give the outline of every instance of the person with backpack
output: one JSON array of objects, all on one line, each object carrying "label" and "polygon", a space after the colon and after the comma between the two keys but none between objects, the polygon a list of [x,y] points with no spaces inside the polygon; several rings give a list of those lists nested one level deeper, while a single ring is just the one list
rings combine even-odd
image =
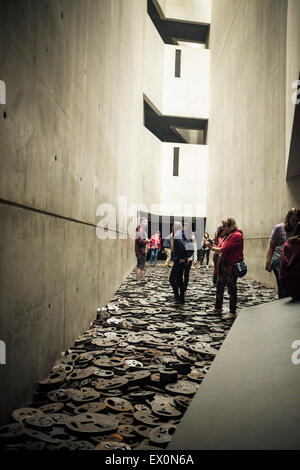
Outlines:
[{"label": "person with backpack", "polygon": [[185,299],[184,280],[183,280],[185,268],[186,268],[187,260],[186,261],[187,255],[185,245],[185,239],[183,231],[183,227],[181,223],[176,220],[173,225],[171,238],[172,260],[174,263],[171,271],[169,281],[172,287],[174,295],[174,299],[175,303],[185,304]]},{"label": "person with backpack", "polygon": [[[221,315],[223,320],[234,318],[236,314],[237,302],[237,276],[235,268],[236,263],[239,263],[243,261],[243,233],[237,226],[236,221],[232,218],[226,218],[222,223],[224,236],[220,246],[216,246],[211,243],[209,245],[213,252],[218,254],[219,256],[217,267],[216,300],[215,307],[212,313],[217,313]],[[230,313],[222,315],[222,311],[224,292],[226,285],[228,290]]]},{"label": "person with backpack", "polygon": [[284,245],[288,238],[292,236],[292,233],[297,223],[300,219],[300,210],[293,208],[288,211],[284,223],[280,223],[275,226],[272,232],[267,251],[265,269],[269,272],[274,272],[276,278],[278,289],[278,295],[279,299],[287,297],[287,293],[285,289],[279,276],[279,266],[282,249]]},{"label": "person with backpack", "polygon": [[279,264],[279,274],[278,276],[287,294],[295,300],[300,300],[300,222],[298,222],[295,227],[292,237],[288,238],[288,239],[283,246]]}]

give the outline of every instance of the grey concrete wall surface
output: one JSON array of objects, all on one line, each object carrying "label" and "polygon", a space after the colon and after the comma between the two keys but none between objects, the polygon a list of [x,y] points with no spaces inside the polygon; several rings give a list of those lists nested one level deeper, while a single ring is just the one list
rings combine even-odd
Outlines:
[{"label": "grey concrete wall surface", "polygon": [[[296,123],[296,110],[295,97],[296,89],[295,82],[300,79],[300,2],[297,0],[288,0],[287,25],[287,39],[286,84],[286,152],[287,174],[293,177],[300,174],[300,154],[298,149],[300,137],[300,132],[299,115]],[[298,93],[296,97],[298,102],[297,109],[299,114],[299,103],[300,97]],[[297,138],[297,142],[293,141]]]},{"label": "grey concrete wall surface", "polygon": [[155,146],[151,149],[148,133],[143,126],[143,79],[147,8],[146,1],[136,0],[22,0],[3,0],[0,4],[0,72],[7,89],[7,104],[0,107],[0,162],[1,260],[0,296],[1,300],[0,339],[6,342],[8,364],[0,366],[0,422],[6,422],[13,408],[27,404],[38,380],[45,377],[58,354],[73,343],[74,339],[87,328],[96,315],[96,308],[106,303],[135,264],[133,241],[129,240],[99,240],[96,235],[96,225],[100,219],[96,214],[98,204],[111,203],[118,210],[118,195],[127,195],[128,204],[142,203],[159,202],[160,196],[159,161],[160,155]]},{"label": "grey concrete wall surface", "polygon": [[268,285],[275,285],[275,278],[264,270],[267,245],[273,226],[284,219],[285,214],[292,206],[300,206],[300,181],[298,177],[288,181],[285,180],[286,160],[285,155],[286,109],[287,0],[212,0],[212,18],[210,36],[211,63],[210,102],[210,117],[208,134],[209,162],[208,191],[208,210],[207,229],[211,234],[225,216],[233,216],[244,233],[245,239],[245,257],[249,270],[248,275]]}]

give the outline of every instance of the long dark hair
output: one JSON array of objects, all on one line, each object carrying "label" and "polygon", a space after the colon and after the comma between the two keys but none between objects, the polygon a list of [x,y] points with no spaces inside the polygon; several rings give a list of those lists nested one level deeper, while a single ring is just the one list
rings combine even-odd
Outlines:
[{"label": "long dark hair", "polygon": [[298,218],[300,218],[300,211],[298,209],[294,208],[293,208],[289,210],[285,218],[285,220],[284,224],[286,232],[291,232],[293,229],[290,224],[290,217],[293,215],[298,215]]},{"label": "long dark hair", "polygon": [[223,226],[219,226],[217,230],[217,238],[221,237],[221,233],[222,235],[224,228],[223,230]]}]

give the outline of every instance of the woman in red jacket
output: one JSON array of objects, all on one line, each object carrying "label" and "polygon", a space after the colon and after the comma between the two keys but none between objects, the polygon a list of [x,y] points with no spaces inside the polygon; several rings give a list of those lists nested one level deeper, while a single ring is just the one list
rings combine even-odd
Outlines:
[{"label": "woman in red jacket", "polygon": [[152,265],[152,262],[154,262],[154,266],[156,266],[158,257],[158,254],[161,249],[161,240],[160,231],[158,231],[153,235],[152,235],[151,239],[148,246],[149,246],[150,250],[150,263],[148,264]]},{"label": "woman in red jacket", "polygon": [[234,317],[236,313],[237,295],[237,279],[233,268],[234,264],[243,260],[243,235],[242,231],[238,229],[235,220],[232,218],[228,218],[222,222],[224,235],[221,246],[217,247],[211,244],[211,248],[215,253],[219,254],[219,258],[217,268],[216,302],[214,312],[217,313],[222,314],[223,299],[225,287],[227,286],[230,299],[230,313],[226,315],[222,315],[222,319],[226,320]]}]

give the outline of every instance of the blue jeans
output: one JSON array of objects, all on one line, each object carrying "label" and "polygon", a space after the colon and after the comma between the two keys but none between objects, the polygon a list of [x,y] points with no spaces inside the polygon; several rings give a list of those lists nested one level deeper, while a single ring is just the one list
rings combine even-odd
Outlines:
[{"label": "blue jeans", "polygon": [[154,248],[156,249],[151,249],[150,262],[150,266],[152,263],[152,261],[154,261],[154,265],[158,264],[157,263],[158,255],[158,248]]}]

